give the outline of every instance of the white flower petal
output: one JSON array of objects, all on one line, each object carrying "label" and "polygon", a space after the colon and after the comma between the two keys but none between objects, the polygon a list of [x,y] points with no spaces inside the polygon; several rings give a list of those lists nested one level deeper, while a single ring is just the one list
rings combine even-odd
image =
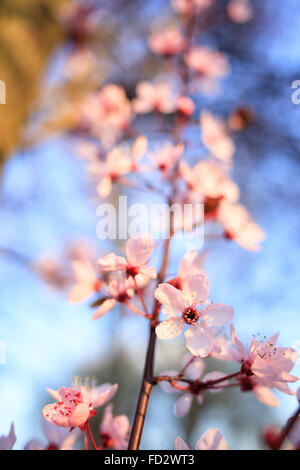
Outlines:
[{"label": "white flower petal", "polygon": [[186,337],[186,344],[187,348],[193,355],[203,357],[207,357],[211,351],[213,347],[213,339],[211,335],[199,325],[191,325],[188,330],[184,333]]},{"label": "white flower petal", "polygon": [[229,323],[233,317],[234,313],[233,309],[229,306],[224,304],[211,304],[205,308],[201,313],[201,315],[210,326],[214,326],[221,327]]},{"label": "white flower petal", "polygon": [[178,417],[182,417],[186,415],[190,410],[192,402],[193,396],[189,393],[187,393],[185,394],[179,398],[175,404],[175,413]]},{"label": "white flower petal", "polygon": [[182,438],[178,437],[176,438],[175,439],[175,449],[178,450],[190,450],[189,446],[188,446]]},{"label": "white flower petal", "polygon": [[159,339],[166,340],[172,339],[180,335],[184,326],[184,323],[182,319],[178,317],[169,317],[164,321],[159,324],[156,328],[156,333]]},{"label": "white flower petal", "polygon": [[95,320],[101,317],[111,310],[112,309],[113,309],[116,304],[116,301],[117,300],[109,298],[111,299],[106,299],[97,309],[92,317],[93,320]]},{"label": "white flower petal", "polygon": [[196,450],[227,450],[228,448],[227,444],[225,439],[218,429],[212,428],[211,428],[204,434],[202,436],[198,441],[196,444]]},{"label": "white flower petal", "polygon": [[181,291],[170,284],[164,283],[158,286],[154,293],[155,298],[163,305],[169,307],[168,309],[164,309],[164,312],[168,311],[168,314],[180,314],[185,310],[185,306],[183,298]]}]

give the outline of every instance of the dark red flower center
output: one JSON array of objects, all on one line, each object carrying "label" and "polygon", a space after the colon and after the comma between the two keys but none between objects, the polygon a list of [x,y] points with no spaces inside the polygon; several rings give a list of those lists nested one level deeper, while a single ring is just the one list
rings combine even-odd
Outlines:
[{"label": "dark red flower center", "polygon": [[194,307],[188,307],[183,313],[182,317],[185,322],[186,323],[190,325],[196,323],[198,320],[200,315],[198,310]]}]

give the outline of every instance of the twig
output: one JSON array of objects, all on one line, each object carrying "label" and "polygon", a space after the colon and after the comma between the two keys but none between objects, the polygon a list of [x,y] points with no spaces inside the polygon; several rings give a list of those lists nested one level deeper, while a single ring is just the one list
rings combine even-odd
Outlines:
[{"label": "twig", "polygon": [[[158,301],[155,301],[152,313],[152,320],[150,326],[150,334],[145,363],[142,383],[140,391],[134,420],[129,441],[128,450],[138,450],[139,448],[141,438],[149,399],[154,381],[153,370],[154,355],[155,351],[156,337],[155,326],[157,322],[160,309],[160,305]],[[158,283],[163,281],[165,277],[168,265],[169,253],[171,237],[165,240],[165,248],[161,268],[158,277]]]}]

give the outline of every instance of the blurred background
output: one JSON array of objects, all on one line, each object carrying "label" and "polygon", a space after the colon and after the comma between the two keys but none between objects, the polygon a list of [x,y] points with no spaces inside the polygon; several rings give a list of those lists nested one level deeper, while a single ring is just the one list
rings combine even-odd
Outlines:
[{"label": "blurred background", "polygon": [[[97,90],[107,81],[123,86],[129,98],[133,97],[136,84],[143,79],[152,79],[166,72],[161,60],[150,52],[147,45],[147,36],[153,29],[176,23],[177,19],[167,0],[89,1],[93,19],[87,29],[82,17],[74,31],[70,26],[70,0],[2,0],[0,7],[0,79],[5,81],[7,88],[6,105],[0,105],[0,149],[1,171],[0,228],[0,339],[6,344],[6,363],[0,366],[0,434],[7,434],[11,421],[15,423],[18,449],[22,449],[29,439],[42,436],[42,406],[49,401],[45,388],[69,385],[73,375],[97,377],[99,382],[119,382],[119,391],[114,401],[115,412],[128,414],[132,423],[139,389],[147,339],[147,329],[144,319],[125,315],[117,310],[95,323],[91,318],[92,314],[88,304],[73,306],[67,300],[69,286],[62,271],[58,290],[37,275],[36,262],[53,266],[60,262],[68,270],[68,254],[85,247],[97,256],[117,247],[96,238],[98,197],[87,179],[84,164],[75,154],[76,138],[72,105],[88,92]],[[228,1],[217,0],[199,25],[203,42],[228,54],[232,72],[222,83],[219,93],[212,95],[196,93],[197,114],[205,107],[226,119],[236,109],[251,110],[252,122],[235,138],[234,180],[240,185],[242,202],[268,234],[261,253],[250,253],[231,242],[206,240],[204,247],[209,253],[204,267],[210,278],[212,300],[232,305],[235,310],[235,323],[242,338],[246,344],[254,333],[267,335],[280,330],[280,344],[300,350],[299,307],[300,221],[299,217],[300,175],[300,106],[292,103],[292,82],[300,78],[299,44],[300,6],[299,1],[251,0],[253,17],[245,23],[235,21],[228,15]],[[231,449],[251,449],[264,447],[259,435],[263,426],[271,423],[283,424],[297,406],[294,398],[280,394],[281,407],[272,410],[261,404],[250,394],[241,394],[230,389],[219,395],[206,395],[205,403],[184,419],[176,418],[172,410],[176,396],[164,394],[158,387],[152,394],[142,442],[143,449],[174,449],[174,436],[182,436],[192,447],[207,427],[217,427],[223,432]],[[158,345],[156,371],[179,369],[184,351],[181,339]],[[170,273],[175,271],[185,247],[175,243],[171,258]],[[208,360],[207,372],[225,366]],[[197,147],[190,149],[190,159],[195,162],[199,156]],[[199,127],[195,127],[193,138],[200,141]],[[147,128],[147,119],[139,123],[139,129]],[[110,202],[119,191],[126,192],[126,188],[116,188]],[[293,373],[299,376],[300,368],[298,363]],[[136,198],[136,193],[128,191],[129,197]],[[235,366],[228,365],[226,370],[233,371]]]}]

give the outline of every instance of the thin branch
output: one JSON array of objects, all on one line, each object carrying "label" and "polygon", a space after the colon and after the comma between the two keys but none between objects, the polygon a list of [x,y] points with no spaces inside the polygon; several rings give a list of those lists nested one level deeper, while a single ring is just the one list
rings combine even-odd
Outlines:
[{"label": "thin branch", "polygon": [[[139,449],[146,413],[151,392],[154,381],[153,370],[154,355],[155,351],[156,337],[155,326],[156,326],[160,309],[160,305],[158,301],[155,301],[152,313],[152,320],[150,326],[150,332],[144,370],[142,383],[140,391],[134,420],[129,441],[128,450],[137,450]],[[164,254],[160,270],[158,276],[158,283],[164,280],[167,270],[169,255],[171,236],[165,240]]]}]

